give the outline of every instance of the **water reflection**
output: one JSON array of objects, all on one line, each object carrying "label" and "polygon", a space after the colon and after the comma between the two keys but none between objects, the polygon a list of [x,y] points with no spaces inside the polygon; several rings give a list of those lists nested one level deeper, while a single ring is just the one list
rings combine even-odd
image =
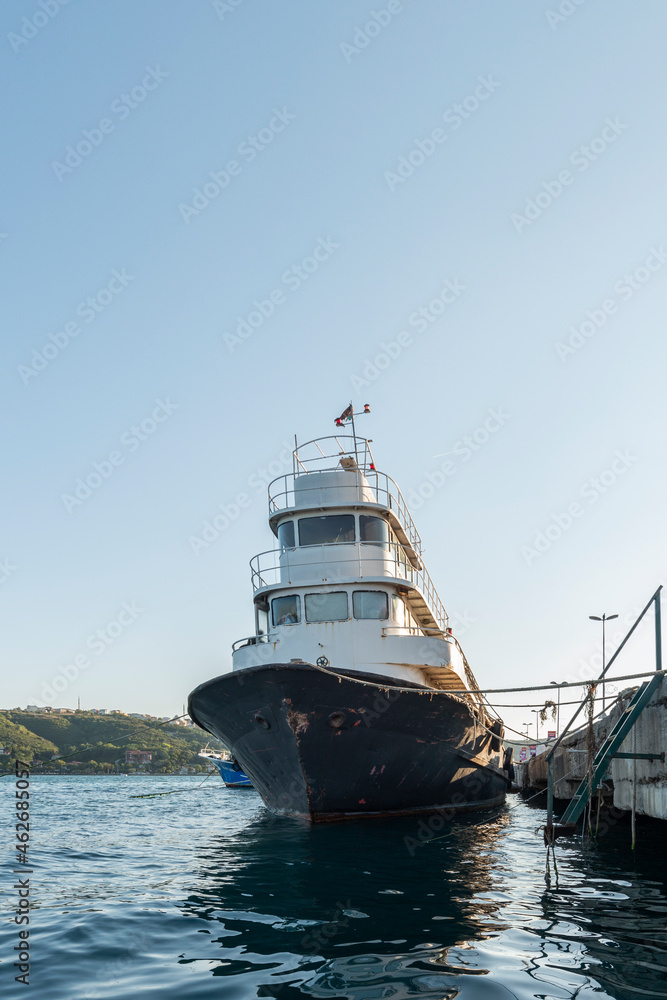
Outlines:
[{"label": "water reflection", "polygon": [[613,844],[583,849],[572,842],[560,850],[558,888],[544,888],[544,848],[535,833],[535,813],[522,808],[448,825],[412,853],[405,844],[416,835],[417,821],[364,822],[308,828],[289,820],[275,820],[264,813],[238,834],[213,836],[201,853],[191,892],[181,904],[188,915],[198,918],[206,938],[205,954],[184,953],[181,963],[205,963],[210,975],[227,977],[226,990],[238,997],[398,998],[415,996],[475,1000],[513,997],[667,997],[667,904],[663,882],[626,871],[629,851],[614,853]]}]

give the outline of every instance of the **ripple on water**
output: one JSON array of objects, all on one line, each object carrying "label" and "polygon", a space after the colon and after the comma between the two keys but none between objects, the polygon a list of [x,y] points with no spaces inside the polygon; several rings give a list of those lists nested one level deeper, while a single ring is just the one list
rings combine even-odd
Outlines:
[{"label": "ripple on water", "polygon": [[[410,820],[309,827],[269,816],[254,792],[234,793],[210,782],[196,792],[197,779],[166,777],[125,780],[89,777],[67,779],[47,776],[33,779],[34,854],[32,934],[34,995],[52,1000],[126,1000],[152,992],[163,1000],[266,997],[379,998],[544,999],[667,996],[667,898],[662,861],[662,831],[643,829],[643,854],[631,861],[627,833],[621,825],[598,846],[567,842],[558,848],[559,883],[544,886],[544,847],[535,832],[543,813],[519,806],[491,818],[467,818],[446,829],[443,836],[410,851],[417,824]],[[6,920],[0,926],[0,958],[7,962],[17,930]],[[136,800],[129,795],[176,787],[191,788],[191,794]]]}]

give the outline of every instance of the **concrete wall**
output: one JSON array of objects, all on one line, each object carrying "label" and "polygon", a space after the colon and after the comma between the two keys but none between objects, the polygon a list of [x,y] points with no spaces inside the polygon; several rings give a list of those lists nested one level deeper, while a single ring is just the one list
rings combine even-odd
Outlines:
[{"label": "concrete wall", "polygon": [[[603,794],[618,808],[629,811],[632,807],[633,787],[633,771],[636,767],[637,790],[636,813],[667,820],[667,764],[660,761],[636,761],[614,759],[609,767],[606,780],[601,786]],[[667,677],[663,679],[651,702],[643,711],[635,725],[635,744],[632,730],[620,748],[620,752],[667,752]],[[575,737],[567,738],[556,753],[554,762],[555,798],[572,799],[580,782],[586,776],[586,732]],[[516,768],[518,785],[525,791],[536,791],[547,787],[546,753],[542,753]],[[609,713],[595,723],[595,739],[597,748],[610,732],[631,699],[634,689],[628,689],[622,693],[622,701],[616,704]]]},{"label": "concrete wall", "polygon": [[[614,805],[625,810],[632,809],[633,783],[633,770],[636,769],[637,789],[636,807],[639,814],[667,820],[667,764],[659,761],[636,761],[615,759],[610,770],[614,788]],[[636,740],[634,746],[632,731],[619,749],[623,752],[662,752],[667,750],[667,677],[663,679],[651,702],[643,711],[636,726]]]}]

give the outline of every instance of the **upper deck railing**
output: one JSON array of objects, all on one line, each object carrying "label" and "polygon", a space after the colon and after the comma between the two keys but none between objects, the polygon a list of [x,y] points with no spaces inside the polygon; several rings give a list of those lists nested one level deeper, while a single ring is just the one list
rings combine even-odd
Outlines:
[{"label": "upper deck railing", "polygon": [[395,543],[357,542],[353,543],[331,543],[300,548],[271,550],[254,556],[250,562],[253,591],[280,586],[317,586],[325,584],[362,582],[369,579],[390,578],[412,584],[421,594],[439,630],[444,633],[448,625],[447,613],[430,576],[425,568],[416,569],[406,560],[401,546]]},{"label": "upper deck railing", "polygon": [[[389,476],[376,470],[370,449],[370,441],[351,435],[333,435],[308,442],[295,448],[293,455],[294,473],[278,477],[269,484],[269,514],[302,506],[312,491],[313,507],[327,502],[327,492],[331,497],[331,503],[338,505],[342,502],[374,502],[392,512],[402,526],[407,540],[417,556],[421,558],[421,539],[399,487]],[[359,471],[364,477],[369,486],[361,486],[357,483],[327,486],[315,483],[311,492],[303,482],[303,477],[311,473],[341,471]],[[299,504],[296,497],[295,482],[296,478],[301,478],[298,492]],[[368,497],[370,491],[372,499]]]}]

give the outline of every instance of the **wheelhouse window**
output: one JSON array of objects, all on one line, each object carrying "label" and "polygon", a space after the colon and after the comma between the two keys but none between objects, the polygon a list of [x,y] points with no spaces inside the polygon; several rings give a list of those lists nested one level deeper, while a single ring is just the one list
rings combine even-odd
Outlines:
[{"label": "wheelhouse window", "polygon": [[279,625],[298,623],[301,619],[300,604],[300,599],[299,595],[290,595],[276,598],[272,600],[272,617],[274,626]]},{"label": "wheelhouse window", "polygon": [[343,592],[333,593],[314,593],[305,595],[305,614],[307,622],[321,622],[346,620],[349,616],[347,593]]},{"label": "wheelhouse window", "polygon": [[355,520],[354,515],[342,514],[303,518],[299,519],[299,544],[303,546],[338,543],[347,543],[355,541]]},{"label": "wheelhouse window", "polygon": [[381,544],[388,549],[389,537],[389,528],[387,523],[384,519],[374,516],[361,514],[359,518],[360,541]]},{"label": "wheelhouse window", "polygon": [[278,526],[278,532],[277,536],[281,549],[291,548],[295,548],[295,538],[294,521],[285,521]]},{"label": "wheelhouse window", "polygon": [[264,635],[269,633],[269,609],[267,604],[258,604],[256,607],[256,633],[259,635]]},{"label": "wheelhouse window", "polygon": [[388,596],[385,592],[379,591],[355,591],[353,594],[353,613],[355,619],[388,619]]}]

